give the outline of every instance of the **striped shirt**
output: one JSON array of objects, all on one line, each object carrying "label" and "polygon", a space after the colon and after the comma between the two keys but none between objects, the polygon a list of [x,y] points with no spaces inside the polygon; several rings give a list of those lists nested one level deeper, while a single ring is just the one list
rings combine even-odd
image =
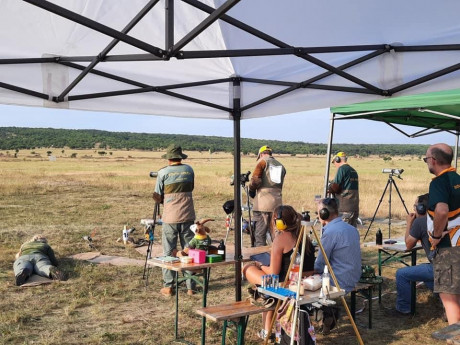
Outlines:
[{"label": "striped shirt", "polygon": [[438,245],[439,248],[460,246],[460,176],[453,167],[443,170],[443,171],[431,181],[429,189],[429,199],[427,223],[428,231],[431,234],[433,230],[433,223],[434,213],[437,203],[443,203],[447,204],[449,208],[448,217],[448,222],[444,231],[442,240]]},{"label": "striped shirt", "polygon": [[192,192],[194,188],[194,170],[188,165],[179,163],[177,164],[169,165],[159,170],[155,188],[155,192],[163,197],[164,210],[163,211],[162,219],[164,223],[174,224],[195,221],[195,216],[194,205],[192,196]]}]

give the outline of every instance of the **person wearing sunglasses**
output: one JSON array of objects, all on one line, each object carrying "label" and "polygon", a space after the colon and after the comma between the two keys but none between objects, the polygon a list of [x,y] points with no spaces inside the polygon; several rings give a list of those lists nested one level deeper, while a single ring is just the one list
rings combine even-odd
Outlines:
[{"label": "person wearing sunglasses", "polygon": [[423,160],[427,165],[429,172],[435,176],[430,183],[427,224],[431,245],[438,251],[433,261],[434,273],[434,292],[439,294],[444,306],[449,325],[454,324],[460,321],[460,206],[460,176],[451,165],[453,157],[453,149],[445,143],[438,143],[429,147]]}]

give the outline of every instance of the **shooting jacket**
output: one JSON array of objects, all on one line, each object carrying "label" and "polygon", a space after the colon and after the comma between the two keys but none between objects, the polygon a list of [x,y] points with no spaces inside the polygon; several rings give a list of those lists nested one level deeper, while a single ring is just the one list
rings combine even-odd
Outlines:
[{"label": "shooting jacket", "polygon": [[253,210],[263,212],[272,212],[278,206],[282,204],[282,189],[286,172],[284,166],[278,161],[271,156],[261,158],[258,161],[249,185],[249,189],[256,190],[256,195],[253,201]]},{"label": "shooting jacket", "polygon": [[173,224],[189,222],[193,222],[195,219],[195,215],[194,204],[192,196],[192,192],[194,188],[194,170],[188,165],[179,163],[177,164],[169,165],[159,170],[158,173],[155,189],[155,193],[160,196],[164,205],[162,220],[165,223]]},{"label": "shooting jacket", "polygon": [[338,168],[336,176],[332,182],[340,185],[342,189],[341,193],[335,197],[339,200],[339,212],[359,212],[359,191],[358,174],[354,168],[347,164],[343,164]]}]

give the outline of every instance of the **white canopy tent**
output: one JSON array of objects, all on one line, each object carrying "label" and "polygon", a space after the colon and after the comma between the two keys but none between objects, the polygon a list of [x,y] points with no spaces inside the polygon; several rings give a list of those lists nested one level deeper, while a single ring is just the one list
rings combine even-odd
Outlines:
[{"label": "white canopy tent", "polygon": [[[52,0],[0,0],[0,103],[30,106],[187,117],[225,119],[234,121],[234,155],[236,228],[240,227],[240,119],[277,115],[373,100],[388,96],[410,94],[456,88],[459,84],[460,24],[457,17],[460,10],[460,2],[453,0],[438,2],[416,0],[375,2],[357,0],[352,2],[297,0],[284,1],[266,0],[181,0]],[[236,298],[241,299],[241,264],[239,260],[236,266]],[[240,233],[235,231],[235,243],[240,243]],[[236,247],[236,258],[241,259],[241,248]]]}]

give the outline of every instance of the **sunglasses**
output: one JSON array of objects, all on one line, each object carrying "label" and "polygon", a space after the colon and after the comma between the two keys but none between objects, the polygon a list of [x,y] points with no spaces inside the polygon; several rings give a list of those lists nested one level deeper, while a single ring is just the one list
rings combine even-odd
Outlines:
[{"label": "sunglasses", "polygon": [[424,157],[423,160],[426,164],[429,158],[430,160],[430,158],[434,160],[437,160],[433,157]]}]

